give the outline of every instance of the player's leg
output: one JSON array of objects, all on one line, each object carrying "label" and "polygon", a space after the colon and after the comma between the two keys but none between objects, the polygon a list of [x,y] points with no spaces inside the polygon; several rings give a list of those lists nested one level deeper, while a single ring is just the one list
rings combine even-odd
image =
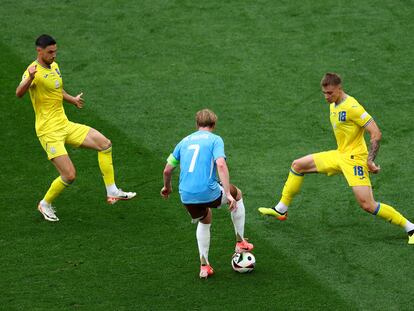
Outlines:
[{"label": "player's leg", "polygon": [[98,151],[98,159],[99,165],[107,191],[107,201],[109,204],[113,204],[120,200],[127,200],[131,199],[136,196],[136,192],[125,192],[120,189],[116,187],[114,170],[112,158],[112,145],[111,141],[98,131],[92,128],[90,128],[86,136],[81,144],[82,147],[93,149]]},{"label": "player's leg", "polygon": [[[230,185],[230,189],[231,195],[235,198],[236,202],[236,209],[231,212],[231,218],[234,226],[236,237],[236,242],[240,242],[244,240],[244,236],[245,214],[245,208],[242,196],[242,193],[240,189],[239,189],[235,186],[231,184]],[[224,193],[221,197],[225,197]]]},{"label": "player's leg", "polygon": [[198,249],[200,256],[200,278],[207,278],[215,272],[208,261],[208,253],[210,249],[210,232],[212,216],[211,209],[206,207],[194,207],[186,206],[190,214],[193,219],[193,222],[198,220],[197,228],[196,233]]},{"label": "player's leg", "polygon": [[59,196],[62,191],[72,183],[75,178],[76,172],[74,167],[68,155],[64,144],[66,133],[65,131],[54,132],[52,135],[44,135],[39,138],[40,143],[46,152],[49,160],[54,164],[60,175],[53,181],[45,195],[38,205],[38,209],[42,214],[46,220],[53,221],[57,221],[59,220],[55,213],[54,207],[52,205],[53,201]]},{"label": "player's leg", "polygon": [[395,209],[391,206],[374,200],[372,189],[370,186],[354,186],[352,188],[356,198],[361,208],[370,213],[374,215],[378,216],[395,225],[397,225],[405,229],[405,230],[409,236],[409,243],[414,245],[414,225]]},{"label": "player's leg", "polygon": [[76,171],[74,166],[71,160],[67,154],[50,159],[53,163],[60,175],[54,180],[46,193],[44,197],[40,202],[38,206],[38,210],[42,213],[45,219],[51,221],[58,221],[54,208],[52,205],[53,201],[63,192],[63,190],[72,184],[76,177]]},{"label": "player's leg", "polygon": [[200,261],[201,265],[209,265],[208,256],[210,244],[210,230],[212,218],[212,213],[210,208],[205,209],[207,213],[203,218],[199,220],[197,227],[196,235],[197,239],[200,257]]},{"label": "player's leg", "polygon": [[361,208],[370,213],[378,216],[393,224],[403,227],[409,235],[409,243],[414,245],[414,225],[392,207],[386,204],[378,202],[374,199],[367,164],[367,156],[342,156],[340,163],[342,171],[349,184],[352,188],[355,196]]},{"label": "player's leg", "polygon": [[282,197],[279,204],[276,206],[276,210],[277,210],[281,213],[287,212],[287,208],[291,203],[295,195],[299,192],[302,185],[305,174],[312,173],[317,173],[317,168],[314,159],[314,155],[312,154],[303,157],[299,159],[293,161],[291,167],[288,178],[283,189],[282,193]]},{"label": "player's leg", "polygon": [[259,212],[265,215],[274,216],[278,219],[283,221],[287,219],[287,210],[293,199],[299,192],[301,188],[305,174],[310,173],[317,173],[317,167],[314,160],[314,156],[315,155],[311,154],[295,160],[292,163],[288,177],[283,189],[281,198],[279,202],[275,207],[271,208],[267,208],[263,207],[259,208]]},{"label": "player's leg", "polygon": [[215,201],[210,203],[196,204],[184,204],[185,207],[190,215],[192,219],[192,223],[197,223],[196,235],[197,243],[199,251],[200,265],[200,278],[206,278],[214,273],[214,272],[209,262],[208,256],[210,244],[210,230],[212,218],[212,214],[210,208],[207,206],[211,205],[215,207],[219,206],[220,203]]},{"label": "player's leg", "polygon": [[[245,208],[242,194],[241,190],[234,185],[230,184],[230,189],[231,195],[235,198],[236,202],[236,208],[231,213],[231,217],[234,227],[236,238],[236,242],[235,251],[240,253],[241,252],[249,251],[253,250],[254,246],[253,244],[248,242],[244,237],[245,217]],[[227,204],[227,199],[224,194],[224,190],[222,188],[222,200],[221,205]]]}]

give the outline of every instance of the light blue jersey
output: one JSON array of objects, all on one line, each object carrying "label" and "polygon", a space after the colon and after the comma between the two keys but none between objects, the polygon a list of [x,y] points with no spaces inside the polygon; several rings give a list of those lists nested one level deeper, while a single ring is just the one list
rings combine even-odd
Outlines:
[{"label": "light blue jersey", "polygon": [[186,137],[176,146],[172,154],[175,159],[180,162],[180,171],[179,192],[181,197],[181,201],[185,204],[194,204],[211,202],[215,200],[222,194],[217,180],[216,171],[216,160],[221,157],[225,158],[224,147],[224,143],[221,137],[208,131],[197,131]]}]

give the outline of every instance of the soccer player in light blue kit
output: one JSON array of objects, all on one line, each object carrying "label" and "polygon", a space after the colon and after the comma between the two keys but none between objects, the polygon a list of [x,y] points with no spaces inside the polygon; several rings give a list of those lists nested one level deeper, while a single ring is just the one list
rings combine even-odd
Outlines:
[{"label": "soccer player in light blue kit", "polygon": [[[213,134],[217,120],[216,114],[207,108],[196,113],[197,131],[184,138],[175,148],[172,154],[168,157],[164,172],[164,185],[160,193],[166,200],[172,191],[171,177],[175,168],[180,165],[179,193],[183,204],[191,216],[193,223],[198,223],[196,234],[200,256],[201,264],[199,278],[206,278],[214,273],[213,269],[208,260],[208,255],[210,243],[210,230],[212,218],[211,208],[218,208],[225,204],[228,204],[235,230],[237,240],[235,250],[237,252],[244,252],[253,250],[253,244],[247,242],[244,238],[245,210],[241,191],[229,182],[229,174],[225,159],[224,144],[220,136]],[[217,181],[216,170],[220,178],[221,184]]]}]

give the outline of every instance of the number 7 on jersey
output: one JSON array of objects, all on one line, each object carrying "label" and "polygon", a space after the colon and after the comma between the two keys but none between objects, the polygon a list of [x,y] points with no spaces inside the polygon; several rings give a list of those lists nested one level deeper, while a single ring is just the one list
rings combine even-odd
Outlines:
[{"label": "number 7 on jersey", "polygon": [[190,165],[188,172],[192,173],[194,171],[196,160],[198,156],[200,147],[201,146],[197,144],[193,144],[188,146],[188,150],[194,150],[194,151]]}]

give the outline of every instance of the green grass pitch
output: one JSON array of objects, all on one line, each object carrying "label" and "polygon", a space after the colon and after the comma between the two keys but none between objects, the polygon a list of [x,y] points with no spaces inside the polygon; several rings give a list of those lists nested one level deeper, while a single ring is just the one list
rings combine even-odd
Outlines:
[{"label": "green grass pitch", "polygon": [[[320,77],[327,71],[337,71],[343,76],[346,90],[358,99],[375,118],[383,133],[383,141],[378,159],[383,171],[372,179],[376,198],[392,205],[409,218],[414,219],[412,188],[413,113],[414,25],[413,1],[285,1],[200,1],[178,0],[114,1],[20,1],[2,0],[0,26],[1,171],[0,176],[0,310],[316,310],[412,310],[414,248],[407,246],[404,231],[363,212],[357,205],[343,177],[306,176],[303,188],[290,210],[289,220],[281,223],[260,216],[255,209],[261,205],[273,205],[278,199],[292,159],[306,154],[336,148],[329,122],[328,109],[319,88]],[[172,198],[165,202],[159,196],[165,159],[179,140],[194,129],[193,113],[204,107],[212,108],[219,116],[217,133],[224,138],[232,180],[244,193],[247,212],[246,234],[255,245],[257,267],[251,275],[240,275],[231,270],[230,261],[234,244],[233,229],[227,210],[214,211],[210,257],[217,274],[206,281],[198,280],[198,256],[194,226],[179,202],[176,173]],[[34,115],[28,96],[19,101],[14,93],[25,67],[35,58],[34,40],[40,33],[49,33],[58,40],[58,60],[63,76],[65,89],[72,94],[83,90],[86,104],[82,111],[66,104],[66,112],[71,120],[87,124],[103,132],[113,141],[117,184],[126,190],[138,192],[138,199],[108,207],[95,151],[68,149],[79,174],[75,184],[56,201],[60,223],[47,223],[37,211],[36,204],[57,174],[47,159],[34,133]]]}]

